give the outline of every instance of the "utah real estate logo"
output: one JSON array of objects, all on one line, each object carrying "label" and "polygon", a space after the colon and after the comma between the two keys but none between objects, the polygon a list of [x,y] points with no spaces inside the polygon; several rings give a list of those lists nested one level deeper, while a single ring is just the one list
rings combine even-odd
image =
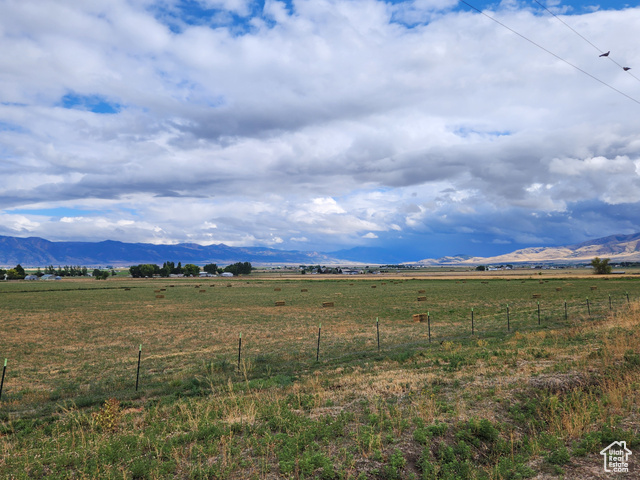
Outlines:
[{"label": "utah real estate logo", "polygon": [[600,453],[604,458],[604,471],[610,473],[628,473],[629,469],[628,456],[633,453],[626,447],[626,441],[617,441],[612,443],[601,451]]}]

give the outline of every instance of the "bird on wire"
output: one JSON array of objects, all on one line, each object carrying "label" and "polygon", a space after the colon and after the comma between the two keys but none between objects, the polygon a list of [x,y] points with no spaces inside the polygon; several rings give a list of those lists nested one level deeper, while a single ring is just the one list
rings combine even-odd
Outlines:
[{"label": "bird on wire", "polygon": [[600,55],[598,56],[601,57],[608,57],[610,53],[610,51],[607,51],[607,52]]}]

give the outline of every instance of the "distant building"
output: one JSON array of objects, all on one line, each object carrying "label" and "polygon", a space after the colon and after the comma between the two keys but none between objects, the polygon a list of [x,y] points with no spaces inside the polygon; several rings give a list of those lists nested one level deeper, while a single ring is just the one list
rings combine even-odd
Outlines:
[{"label": "distant building", "polygon": [[34,281],[32,280],[37,280],[40,278],[36,275],[28,275],[26,276],[25,276],[24,280],[29,280]]},{"label": "distant building", "polygon": [[232,277],[234,276],[233,273],[229,272],[225,272],[221,274],[221,276],[226,277]]}]

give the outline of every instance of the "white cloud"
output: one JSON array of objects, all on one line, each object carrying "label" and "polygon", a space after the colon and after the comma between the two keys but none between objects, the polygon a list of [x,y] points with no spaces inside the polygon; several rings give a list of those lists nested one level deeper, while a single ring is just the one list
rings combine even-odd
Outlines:
[{"label": "white cloud", "polygon": [[[640,203],[640,121],[638,105],[475,12],[455,10],[457,3],[449,0],[419,0],[392,5],[381,1],[299,0],[288,8],[281,2],[265,2],[265,16],[251,18],[253,6],[247,0],[200,0],[200,6],[243,18],[244,24],[218,27],[174,17],[175,30],[167,18],[180,12],[179,3],[124,0],[44,3],[31,0],[7,0],[0,5],[0,46],[5,54],[0,57],[0,155],[0,209],[5,209],[2,232],[27,232],[47,237],[172,242],[291,245],[303,243],[311,248],[354,244],[409,233],[483,231],[503,242],[530,237],[544,226],[581,232],[585,208],[603,216],[609,206]],[[640,99],[637,80],[606,60],[563,25],[516,2],[504,3],[494,14],[502,22],[631,97]],[[573,15],[570,22],[626,65],[640,65],[640,50],[631,41],[640,20],[640,8]],[[61,219],[11,214],[8,209],[36,206],[87,206],[101,213]],[[101,115],[86,107],[64,108],[64,98],[100,98],[118,112]],[[640,229],[637,216],[629,213],[610,224],[615,231]],[[504,226],[497,234],[481,223]]]}]

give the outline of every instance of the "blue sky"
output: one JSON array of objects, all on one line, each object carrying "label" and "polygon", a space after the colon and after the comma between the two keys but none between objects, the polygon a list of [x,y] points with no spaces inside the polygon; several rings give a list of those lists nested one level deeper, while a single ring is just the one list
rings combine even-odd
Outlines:
[{"label": "blue sky", "polygon": [[7,0],[0,3],[0,192],[0,235],[39,236],[52,240],[224,243],[236,246],[261,245],[284,249],[330,251],[363,246],[404,252],[413,259],[459,254],[494,255],[523,247],[570,244],[607,235],[640,232],[640,49],[634,40],[640,27],[640,7],[624,2],[541,1],[556,18],[535,1],[468,2],[486,15],[454,0],[379,1],[375,0],[296,0],[287,2],[234,0],[96,0],[91,2]]}]

